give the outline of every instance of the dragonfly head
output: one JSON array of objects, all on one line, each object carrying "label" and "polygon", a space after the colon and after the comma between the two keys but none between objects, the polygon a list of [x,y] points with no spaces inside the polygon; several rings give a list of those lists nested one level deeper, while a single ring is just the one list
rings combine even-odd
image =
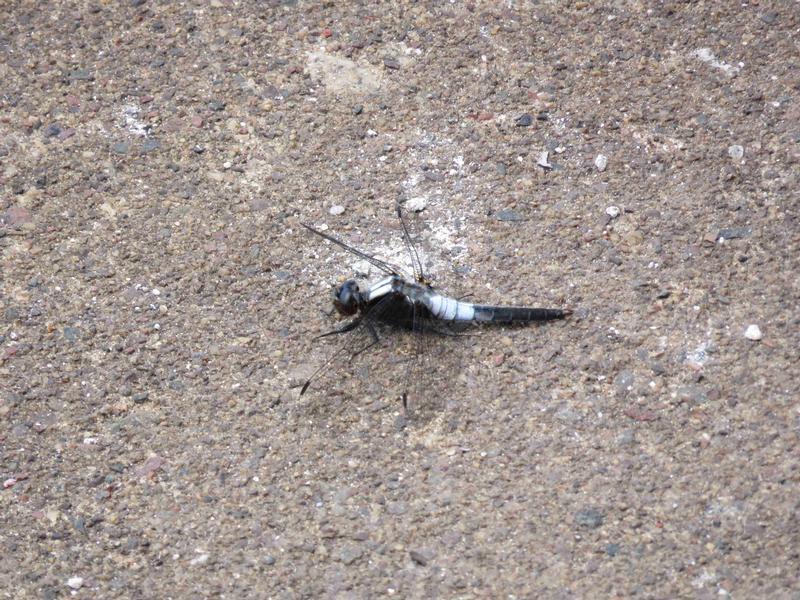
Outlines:
[{"label": "dragonfly head", "polygon": [[335,287],[332,291],[334,308],[343,316],[351,316],[357,313],[361,301],[361,297],[358,284],[355,279],[350,279]]}]

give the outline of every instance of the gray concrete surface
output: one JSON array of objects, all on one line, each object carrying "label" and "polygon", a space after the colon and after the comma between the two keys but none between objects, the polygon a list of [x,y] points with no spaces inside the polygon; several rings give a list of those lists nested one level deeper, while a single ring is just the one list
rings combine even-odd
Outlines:
[{"label": "gray concrete surface", "polygon": [[[313,598],[602,598],[797,598],[800,593],[798,336],[798,190],[800,182],[800,11],[796,2],[398,2],[377,6],[348,2],[40,2],[11,0],[0,7],[0,518],[0,598]],[[573,319],[540,327],[497,330],[435,344],[407,419],[396,397],[405,368],[404,340],[299,396],[290,388],[327,356],[333,346],[310,339],[330,327],[328,286],[359,266],[300,227],[301,221],[325,227],[369,252],[402,259],[393,208],[398,201],[426,204],[421,240],[438,286],[485,301],[575,308]]]}]

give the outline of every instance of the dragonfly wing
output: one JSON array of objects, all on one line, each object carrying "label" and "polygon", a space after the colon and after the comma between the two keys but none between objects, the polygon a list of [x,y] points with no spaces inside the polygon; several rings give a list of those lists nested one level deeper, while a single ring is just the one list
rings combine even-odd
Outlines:
[{"label": "dragonfly wing", "polygon": [[329,234],[320,231],[308,225],[303,223],[302,226],[317,235],[339,246],[348,252],[368,262],[385,273],[391,275],[398,275],[402,273],[401,269],[387,262],[370,255],[351,246]]}]

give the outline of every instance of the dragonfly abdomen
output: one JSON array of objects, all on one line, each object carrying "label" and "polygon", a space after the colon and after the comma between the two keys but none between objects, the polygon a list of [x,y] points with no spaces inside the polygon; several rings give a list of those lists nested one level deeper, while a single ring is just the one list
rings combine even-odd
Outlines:
[{"label": "dragonfly abdomen", "polygon": [[562,319],[570,315],[572,311],[564,309],[530,308],[528,307],[514,307],[479,305],[474,305],[474,320],[478,322],[511,323],[519,323]]},{"label": "dragonfly abdomen", "polygon": [[452,298],[434,293],[428,296],[425,303],[432,314],[436,318],[447,321],[475,321],[475,305],[466,302],[462,302]]},{"label": "dragonfly abdomen", "polygon": [[572,311],[564,309],[555,309],[482,305],[464,302],[434,293],[428,296],[425,303],[433,316],[444,321],[461,322],[523,323],[528,322],[562,319],[570,315]]}]

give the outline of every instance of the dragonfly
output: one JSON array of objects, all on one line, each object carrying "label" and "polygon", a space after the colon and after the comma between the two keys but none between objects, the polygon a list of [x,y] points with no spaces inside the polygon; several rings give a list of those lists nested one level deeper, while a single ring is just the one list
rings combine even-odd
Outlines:
[{"label": "dragonfly", "polygon": [[[413,277],[405,274],[403,269],[360,250],[329,234],[304,223],[303,227],[312,233],[376,267],[382,275],[380,279],[371,283],[362,279],[350,278],[332,288],[332,306],[340,317],[350,319],[337,328],[318,335],[315,340],[348,334],[367,342],[357,343],[347,341],[316,369],[305,382],[294,387],[300,387],[301,397],[326,371],[334,361],[342,360],[351,362],[377,345],[385,331],[403,330],[412,334],[416,340],[413,361],[418,365],[425,345],[422,340],[427,336],[460,336],[469,326],[490,324],[501,325],[526,324],[564,319],[572,314],[572,310],[565,308],[536,308],[532,307],[479,304],[452,297],[437,290],[425,273],[399,203],[395,210],[401,226],[403,240],[413,271]],[[408,412],[408,390],[404,389],[401,396],[404,411]]]}]

